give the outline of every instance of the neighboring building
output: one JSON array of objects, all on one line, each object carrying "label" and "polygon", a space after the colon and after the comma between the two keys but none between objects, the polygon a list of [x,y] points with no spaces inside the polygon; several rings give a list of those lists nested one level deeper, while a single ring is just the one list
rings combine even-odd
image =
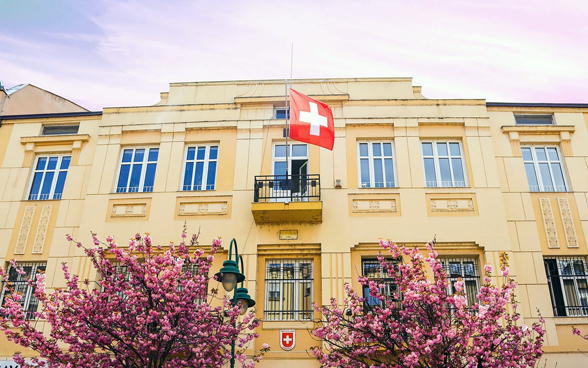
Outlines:
[{"label": "neighboring building", "polygon": [[[14,258],[35,268],[46,267],[49,287],[64,286],[59,265],[64,261],[83,278],[94,278],[90,265],[77,247],[66,242],[65,233],[88,242],[90,231],[123,239],[137,232],[150,231],[156,244],[178,239],[185,221],[191,231],[201,231],[201,245],[209,244],[214,237],[236,238],[245,262],[246,286],[257,303],[255,312],[264,320],[256,348],[267,342],[273,347],[260,367],[315,367],[319,366],[305,351],[318,343],[309,336],[313,318],[312,303],[327,304],[331,297],[343,298],[345,282],[361,292],[357,276],[382,277],[376,258],[380,236],[403,244],[421,246],[436,236],[437,248],[452,278],[464,277],[469,300],[479,286],[484,263],[498,267],[498,254],[505,250],[511,257],[512,274],[519,284],[517,294],[525,324],[537,320],[537,306],[546,319],[548,366],[578,366],[587,358],[577,350],[588,350],[588,343],[571,334],[571,324],[588,329],[587,251],[584,229],[588,229],[588,105],[487,103],[483,100],[426,99],[410,78],[293,80],[294,89],[331,105],[335,120],[335,144],[333,152],[290,140],[286,149],[283,133],[285,126],[284,80],[174,83],[155,106],[107,108],[101,113],[76,113],[2,119],[8,153],[2,159],[0,173],[0,263]],[[296,330],[296,344],[290,352],[280,349],[279,330]],[[14,350],[26,350],[0,341],[0,355],[9,359]],[[285,181],[286,166],[294,181]]]},{"label": "neighboring building", "polygon": [[21,84],[8,89],[0,88],[0,116],[9,115],[41,114],[48,113],[88,112],[88,110],[62,97],[30,84]]}]

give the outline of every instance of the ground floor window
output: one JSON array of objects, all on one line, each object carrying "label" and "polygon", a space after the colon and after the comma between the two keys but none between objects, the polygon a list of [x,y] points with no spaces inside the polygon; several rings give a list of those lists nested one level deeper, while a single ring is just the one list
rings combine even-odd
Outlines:
[{"label": "ground floor window", "polygon": [[313,313],[312,305],[313,301],[313,284],[314,280],[313,271],[313,260],[286,260],[272,259],[266,261],[265,284],[265,305],[264,320],[269,321],[298,320],[308,320],[312,319]]}]

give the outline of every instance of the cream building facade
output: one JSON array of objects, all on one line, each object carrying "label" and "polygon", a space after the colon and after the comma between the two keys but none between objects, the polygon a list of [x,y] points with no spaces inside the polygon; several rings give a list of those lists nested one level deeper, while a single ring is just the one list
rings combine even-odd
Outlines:
[{"label": "cream building facade", "polygon": [[[156,244],[178,239],[184,222],[192,232],[201,231],[201,245],[209,244],[214,237],[235,238],[245,262],[246,286],[257,303],[256,314],[264,320],[254,350],[267,342],[272,348],[260,367],[318,367],[305,351],[318,343],[311,338],[312,303],[327,304],[332,296],[342,300],[346,282],[361,292],[357,276],[382,277],[375,261],[381,237],[420,247],[433,238],[452,278],[464,277],[470,299],[479,285],[483,264],[490,263],[497,269],[499,252],[509,252],[525,324],[538,319],[537,307],[546,319],[548,366],[575,367],[588,359],[577,351],[588,351],[588,343],[571,334],[571,324],[588,330],[587,248],[584,230],[588,228],[588,105],[488,103],[484,100],[426,99],[410,78],[293,80],[294,89],[329,104],[334,112],[335,140],[333,152],[285,139],[284,80],[174,83],[155,106],[106,108],[100,113],[84,112],[37,116],[4,116],[0,130],[0,263],[15,258],[33,268],[45,267],[50,288],[64,285],[59,264],[66,262],[83,278],[95,277],[87,260],[74,245],[65,241],[65,233],[88,242],[90,231],[123,239],[137,232],[150,232]],[[294,330],[296,341],[292,351],[280,348],[281,330]],[[25,350],[0,341],[0,355],[9,360],[15,350]],[[215,260],[219,269],[226,252]],[[286,167],[292,176],[285,181]]]}]

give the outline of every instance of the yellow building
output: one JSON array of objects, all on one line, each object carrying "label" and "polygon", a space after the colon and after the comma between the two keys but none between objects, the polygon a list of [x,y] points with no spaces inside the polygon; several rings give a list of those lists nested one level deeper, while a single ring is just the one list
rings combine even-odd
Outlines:
[{"label": "yellow building", "polygon": [[[81,240],[89,240],[90,231],[125,239],[136,232],[150,231],[156,244],[177,239],[185,222],[193,233],[200,229],[204,246],[217,236],[236,238],[245,262],[246,286],[257,303],[256,314],[264,320],[255,349],[268,342],[272,348],[260,367],[318,367],[305,351],[318,343],[310,337],[313,301],[324,305],[333,297],[343,299],[345,282],[360,290],[358,275],[381,276],[375,261],[380,237],[391,238],[398,243],[421,246],[436,236],[437,248],[453,278],[464,277],[469,298],[473,298],[485,262],[498,267],[498,253],[505,251],[511,255],[511,274],[519,282],[518,297],[526,324],[538,319],[537,307],[546,319],[548,366],[575,367],[586,359],[577,349],[588,351],[588,343],[571,334],[571,324],[588,331],[587,249],[584,231],[588,226],[588,105],[487,103],[480,99],[426,99],[410,78],[354,79],[293,80],[294,89],[329,104],[334,112],[335,142],[333,152],[290,140],[286,148],[284,80],[183,83],[173,83],[157,105],[103,109],[102,113],[76,113],[55,115],[3,117],[0,158],[0,263],[13,259],[46,269],[49,287],[62,286],[60,262],[68,262],[82,278],[93,277],[90,265],[78,248],[64,240],[67,232]],[[291,351],[281,348],[279,335],[282,330],[295,330],[295,345]],[[18,347],[0,341],[0,356],[7,360]],[[287,166],[292,180],[283,180]]]}]

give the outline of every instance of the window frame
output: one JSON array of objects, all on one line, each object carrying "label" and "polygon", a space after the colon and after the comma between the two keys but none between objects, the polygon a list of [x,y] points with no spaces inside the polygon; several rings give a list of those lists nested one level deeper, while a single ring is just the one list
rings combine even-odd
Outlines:
[{"label": "window frame", "polygon": [[[41,131],[41,136],[51,136],[70,135],[74,135],[79,133],[79,124],[61,124],[59,125],[43,125]],[[74,132],[58,133],[54,133],[46,134],[46,129],[49,128],[49,130],[59,128],[73,128],[73,127],[77,128]]]},{"label": "window frame", "polygon": [[[447,274],[448,287],[447,292],[448,295],[454,295],[454,284],[461,278],[464,283],[463,291],[466,297],[466,302],[469,307],[478,302],[477,294],[479,293],[481,286],[481,281],[480,283],[481,275],[480,270],[479,257],[466,255],[464,256],[451,256],[439,257],[444,270]],[[466,281],[476,281],[476,294],[472,295],[472,299],[468,295]],[[457,277],[452,276],[450,263],[455,263],[459,260],[461,275]],[[468,262],[473,260],[473,266],[474,276],[466,276],[464,265],[464,262]]]},{"label": "window frame", "polygon": [[[381,284],[384,284],[387,292],[383,293],[380,287],[380,294],[384,295],[391,300],[395,300],[394,295],[398,287],[395,282],[395,279],[389,276],[381,265],[377,257],[366,257],[361,259],[361,266],[362,276],[366,277],[370,281],[381,281]],[[370,307],[381,306],[379,299],[377,303],[371,303],[370,298],[375,298],[369,294],[369,286],[365,285],[362,285],[362,296],[364,299],[364,306]],[[368,277],[365,271],[365,266],[366,262],[374,262],[378,264],[378,271],[381,277],[375,278]],[[402,263],[402,258],[385,258],[385,260],[394,264],[395,268]]]},{"label": "window frame", "polygon": [[[28,284],[27,277],[36,280],[36,276],[40,267],[43,268],[41,272],[46,272],[47,266],[47,262],[21,262],[17,263],[17,267],[31,267],[31,274],[23,276],[21,275],[17,273],[17,280],[4,279],[0,283],[1,287],[0,294],[0,305],[3,305],[6,294],[5,288],[7,282],[11,282],[13,286],[16,284],[27,286],[21,298],[23,310],[25,314],[25,318],[29,320],[34,318],[34,314],[38,309],[39,303],[38,299],[34,295],[34,287]],[[32,300],[37,300],[36,303],[37,307],[34,312],[29,310]],[[9,264],[7,272],[10,277],[10,272],[13,266]],[[19,280],[22,276],[25,280]],[[20,292],[18,289],[16,292]]]},{"label": "window frame", "polygon": [[[546,126],[555,125],[555,121],[554,116],[553,114],[514,114],[515,121],[515,125],[524,126]],[[551,122],[549,124],[541,123],[536,124],[530,123],[520,123],[517,121],[517,117],[526,118],[535,118],[540,117],[542,118],[549,117]]]},{"label": "window frame", "polygon": [[[273,115],[273,119],[278,120],[286,120],[290,118],[290,108],[282,107],[274,107]],[[284,111],[284,116],[286,116],[282,118],[278,118],[277,115],[278,110],[280,110]]]},{"label": "window frame", "polygon": [[[295,143],[288,142],[287,146],[285,142],[274,142],[272,145],[272,154],[271,171],[271,175],[275,175],[282,176],[281,174],[275,174],[275,162],[284,162],[286,163],[288,175],[299,175],[292,172],[292,160],[306,160],[307,170],[307,174],[310,170],[310,145],[307,143],[295,141]],[[293,157],[293,148],[295,145],[306,146],[306,156],[297,156]],[[276,156],[276,146],[285,146],[288,151],[286,156]]]},{"label": "window frame", "polygon": [[[314,313],[312,306],[314,300],[315,284],[315,258],[308,259],[284,258],[269,258],[265,260],[264,305],[264,321],[312,321]],[[292,284],[293,290],[293,299],[292,303],[294,308],[291,311],[284,309],[284,284]],[[305,290],[310,288],[308,307],[309,309],[300,310],[296,309],[301,304],[300,288],[304,285],[308,286]],[[270,295],[276,290],[270,290],[273,283],[279,285],[278,304],[278,309],[269,310],[270,302]],[[294,264],[293,279],[288,279],[284,278],[284,264]],[[280,264],[280,278],[270,278],[270,264]],[[301,278],[302,269],[301,264],[310,264],[310,274],[309,278]],[[292,317],[290,318],[286,317],[289,313]]]},{"label": "window frame", "polygon": [[[533,190],[529,184],[529,192],[569,192],[569,184],[566,175],[566,171],[561,151],[557,145],[525,145],[521,147],[521,157],[523,161],[523,168],[528,163],[532,163],[534,167],[536,180],[538,184],[538,190]],[[562,173],[564,184],[564,190],[557,190],[551,165],[556,162],[559,163]],[[545,190],[545,187],[539,166],[540,163],[547,163],[552,184],[554,191]],[[536,148],[542,148],[546,150],[546,155],[547,161],[539,161],[536,154]],[[559,161],[551,161],[549,154],[547,151],[548,148],[555,148],[559,157]],[[532,161],[525,161],[522,149],[529,148],[532,156]],[[525,173],[528,179],[528,175],[525,167]]]},{"label": "window frame", "polygon": [[[216,190],[216,185],[218,177],[219,167],[219,157],[220,143],[203,143],[201,144],[194,144],[186,145],[184,154],[183,167],[180,185],[180,191],[212,191]],[[204,162],[204,165],[202,177],[202,181],[204,189],[185,189],[184,181],[186,174],[186,167],[188,162],[193,162],[194,164],[190,188],[195,187],[194,182],[194,178],[196,174],[196,162]],[[208,189],[208,183],[207,185],[209,167],[211,161],[210,154],[211,147],[217,147],[217,158],[212,160],[212,162],[216,162],[215,175],[215,180],[212,189]],[[205,156],[204,160],[197,160],[198,148],[203,147],[205,148]],[[194,160],[188,160],[188,152],[190,148],[195,148]]]},{"label": "window frame", "polygon": [[[365,189],[374,188],[398,188],[397,175],[397,161],[395,153],[394,140],[357,140],[357,157],[358,179],[358,188],[367,188]],[[382,173],[385,185],[386,184],[386,172],[384,160],[388,158],[392,159],[392,186],[385,186],[380,187],[376,186],[374,165],[373,144],[376,143],[382,145],[382,154],[378,158],[382,160]],[[362,174],[361,159],[368,158],[369,179],[370,181],[369,186],[363,186],[362,179]],[[361,157],[360,145],[367,143],[368,153],[367,157]],[[391,145],[391,156],[384,155],[383,144],[390,143]]]},{"label": "window frame", "polygon": [[[469,181],[464,148],[461,140],[444,140],[440,139],[438,140],[421,140],[420,150],[422,158],[424,179],[426,188],[469,188]],[[441,158],[448,158],[449,160],[451,179],[452,186],[443,186],[441,177],[441,173],[439,161],[439,156],[437,147],[437,143],[446,143],[448,146],[448,156],[441,156]],[[464,178],[464,186],[459,186],[455,185],[456,181],[454,177],[454,174],[452,158],[457,158],[457,156],[452,156],[450,147],[449,146],[450,143],[458,143],[459,145],[462,170]],[[425,161],[428,158],[433,158],[435,170],[435,177],[436,179],[435,186],[429,186],[427,180],[427,175]],[[433,156],[425,156],[423,149],[423,143],[431,143],[433,150]]]},{"label": "window frame", "polygon": [[[62,153],[56,154],[47,154],[37,155],[34,161],[32,169],[32,174],[29,181],[26,199],[30,201],[45,200],[61,200],[63,194],[63,190],[59,198],[55,198],[55,192],[60,172],[66,172],[66,177],[64,181],[64,190],[65,188],[65,182],[67,179],[67,174],[72,164],[71,160],[72,154]],[[49,196],[48,198],[37,198],[33,199],[31,198],[34,180],[37,172],[43,172],[43,178],[39,186],[39,192],[36,196],[40,197],[43,186],[45,182],[47,172],[47,166],[50,158],[58,156],[58,159],[55,170],[49,172],[55,172],[51,185]],[[38,163],[41,158],[47,158],[47,162],[43,170],[37,171],[37,167]],[[66,170],[62,170],[61,167],[64,157],[69,157],[70,161]]]},{"label": "window frame", "polygon": [[[550,299],[555,317],[577,317],[588,316],[588,300],[587,300],[587,305],[582,305],[580,289],[576,280],[583,279],[588,287],[588,277],[586,257],[580,256],[551,256],[547,257],[544,257],[544,264],[546,267],[546,260],[555,260],[555,263],[558,274],[556,275],[552,275],[546,271],[548,286],[550,293]],[[575,296],[578,303],[576,306],[571,306],[569,301],[570,297],[565,286],[564,280],[572,280],[574,285]],[[559,282],[560,292],[563,299],[564,305],[556,305],[553,285],[554,279],[557,278]],[[572,274],[565,274],[561,272],[564,268],[561,263],[565,261],[571,262],[572,270]],[[574,261],[581,261],[583,268],[583,274],[574,273]],[[565,315],[560,315],[560,310],[564,311]]]},{"label": "window frame", "polygon": [[[121,147],[118,167],[118,171],[116,177],[114,189],[114,193],[146,193],[153,192],[155,186],[154,184],[151,191],[145,191],[144,183],[146,178],[147,167],[149,163],[155,163],[156,165],[154,176],[154,183],[155,185],[155,178],[157,171],[157,164],[159,160],[159,154],[160,146],[131,146],[129,147]],[[146,151],[143,158],[139,182],[138,189],[137,191],[130,191],[129,187],[132,176],[132,168],[135,163],[133,160],[137,149],[143,149]],[[121,171],[123,164],[130,164],[131,167],[125,188],[125,191],[119,191],[118,183],[120,179]],[[127,150],[132,150],[133,152],[130,163],[123,163],[124,151]],[[148,160],[149,153],[151,152],[151,149],[157,149],[158,153],[157,160],[154,162]]]}]

